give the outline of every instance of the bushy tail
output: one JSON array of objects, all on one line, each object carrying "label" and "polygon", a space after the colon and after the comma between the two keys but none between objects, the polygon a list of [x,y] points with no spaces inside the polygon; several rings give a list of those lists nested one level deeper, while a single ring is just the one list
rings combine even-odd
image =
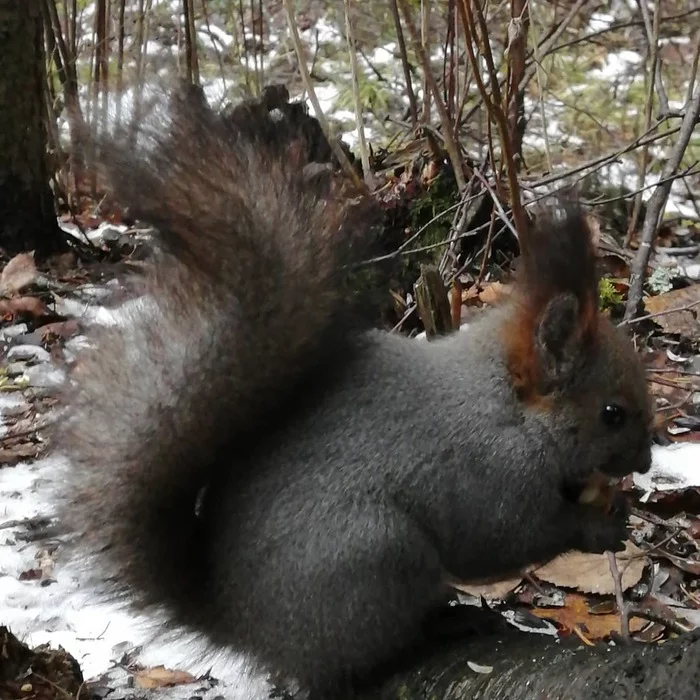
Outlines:
[{"label": "bushy tail", "polygon": [[100,574],[111,575],[146,605],[186,599],[196,591],[205,562],[199,562],[195,497],[215,468],[224,447],[229,457],[246,437],[261,428],[293,392],[294,386],[345,337],[345,325],[353,299],[347,284],[347,267],[366,256],[378,215],[369,197],[352,191],[332,170],[308,165],[303,133],[292,121],[277,121],[269,114],[238,126],[217,116],[191,95],[157,107],[138,129],[135,149],[112,142],[104,148],[104,158],[116,198],[136,217],[157,226],[161,253],[148,279],[144,305],[117,327],[100,330],[93,337],[96,346],[78,359],[67,398],[69,415],[55,427],[54,446],[71,464],[60,488],[62,520],[85,534],[93,552],[100,555]]}]

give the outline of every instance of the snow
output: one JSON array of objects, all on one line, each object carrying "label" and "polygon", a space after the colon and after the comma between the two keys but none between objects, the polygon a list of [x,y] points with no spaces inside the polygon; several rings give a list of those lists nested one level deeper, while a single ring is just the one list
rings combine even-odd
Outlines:
[{"label": "snow", "polygon": [[375,66],[388,65],[398,61],[395,55],[397,50],[397,46],[395,42],[390,42],[382,46],[378,47],[372,50],[372,51],[369,55],[369,62]]},{"label": "snow", "polygon": [[[330,84],[314,86],[314,91],[322,111],[326,115],[333,111],[333,107],[338,96],[339,92],[338,88],[334,85]],[[310,101],[307,96],[306,100],[311,112],[315,114],[315,111]]]},{"label": "snow", "polygon": [[221,49],[221,46],[228,47],[235,43],[235,38],[226,32],[210,22],[210,23],[199,28],[198,33],[199,39],[206,45],[215,50]]},{"label": "snow", "polygon": [[145,54],[150,55],[157,55],[163,52],[164,48],[162,44],[154,40],[149,39],[145,44]]},{"label": "snow", "polygon": [[589,20],[589,29],[594,32],[604,30],[610,27],[615,22],[615,18],[609,14],[601,12],[593,12]]},{"label": "snow", "polygon": [[640,500],[644,502],[648,501],[652,494],[657,491],[674,491],[700,487],[700,443],[677,443],[667,446],[653,446],[652,451],[652,466],[649,472],[645,474],[635,474],[633,478],[635,486],[645,492]]},{"label": "snow", "polygon": [[344,41],[344,37],[340,33],[336,27],[321,17],[309,28],[299,32],[302,38],[310,43],[328,43],[337,44]]},{"label": "snow", "polygon": [[205,96],[208,102],[216,108],[220,108],[226,98],[227,85],[225,79],[221,78],[210,80],[203,88]]},{"label": "snow", "polygon": [[[642,58],[637,52],[626,50],[615,53],[608,53],[603,62],[603,66],[599,69],[594,69],[589,72],[591,77],[601,79],[613,81],[618,80],[629,73],[631,69],[635,69],[642,60]],[[641,76],[635,76],[635,78],[641,78]]]}]

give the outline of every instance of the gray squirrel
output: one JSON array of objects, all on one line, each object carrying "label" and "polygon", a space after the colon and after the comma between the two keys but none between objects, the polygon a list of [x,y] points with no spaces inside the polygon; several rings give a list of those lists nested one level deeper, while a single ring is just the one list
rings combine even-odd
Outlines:
[{"label": "gray squirrel", "polygon": [[596,552],[620,549],[627,535],[624,508],[606,510],[579,501],[594,474],[616,477],[649,470],[651,415],[643,368],[630,342],[598,311],[595,251],[585,219],[575,207],[558,208],[523,234],[515,290],[508,300],[483,314],[468,330],[428,344],[365,327],[350,277],[353,266],[368,255],[379,219],[377,204],[331,168],[309,167],[303,132],[293,123],[259,115],[242,126],[219,117],[198,101],[184,99],[164,123],[143,121],[136,150],[113,143],[103,150],[115,197],[136,217],[157,227],[160,251],[144,283],[151,305],[131,314],[129,323],[92,332],[93,345],[76,362],[65,397],[68,413],[53,433],[54,450],[68,456],[71,465],[56,491],[61,521],[82,535],[78,545],[94,557],[117,594],[141,609],[165,609],[174,622],[204,634],[213,644],[245,654],[256,666],[321,698],[350,697],[367,678],[421,642],[427,621],[449,600],[451,579],[475,580],[512,572],[572,549]]}]

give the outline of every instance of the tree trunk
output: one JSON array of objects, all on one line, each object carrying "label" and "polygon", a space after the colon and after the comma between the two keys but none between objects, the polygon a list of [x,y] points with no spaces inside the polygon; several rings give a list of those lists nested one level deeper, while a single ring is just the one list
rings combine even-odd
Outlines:
[{"label": "tree trunk", "polygon": [[47,162],[47,139],[45,97],[45,72],[41,13],[39,0],[0,0],[0,132],[0,245],[10,254],[35,249],[40,257],[64,248],[65,243],[56,220]]}]

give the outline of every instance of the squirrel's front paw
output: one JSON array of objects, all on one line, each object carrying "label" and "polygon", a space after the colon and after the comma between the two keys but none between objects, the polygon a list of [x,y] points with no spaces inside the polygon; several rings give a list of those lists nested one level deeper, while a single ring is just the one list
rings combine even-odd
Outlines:
[{"label": "squirrel's front paw", "polygon": [[626,508],[614,508],[611,513],[607,514],[597,511],[588,514],[583,523],[582,540],[582,547],[583,551],[594,553],[602,553],[606,551],[623,551],[628,538]]}]

